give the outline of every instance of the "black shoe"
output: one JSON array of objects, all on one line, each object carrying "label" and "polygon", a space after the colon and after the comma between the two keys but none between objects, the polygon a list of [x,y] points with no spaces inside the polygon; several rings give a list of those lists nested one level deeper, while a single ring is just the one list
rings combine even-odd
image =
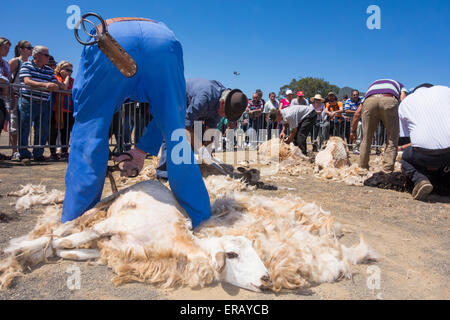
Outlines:
[{"label": "black shoe", "polygon": [[37,162],[45,162],[46,160],[47,159],[43,156],[38,156],[40,157],[34,157],[34,161]]},{"label": "black shoe", "polygon": [[55,162],[59,161],[60,159],[57,154],[51,154],[50,158],[49,159],[50,161]]}]

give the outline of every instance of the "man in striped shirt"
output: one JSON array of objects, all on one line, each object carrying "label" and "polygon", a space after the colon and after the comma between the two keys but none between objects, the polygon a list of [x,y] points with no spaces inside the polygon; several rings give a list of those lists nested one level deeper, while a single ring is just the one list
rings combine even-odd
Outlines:
[{"label": "man in striped shirt", "polygon": [[353,142],[356,136],[356,131],[358,122],[362,113],[363,136],[360,152],[359,167],[369,169],[369,158],[373,135],[381,119],[387,131],[386,143],[386,147],[383,159],[383,171],[387,173],[393,172],[397,151],[399,132],[399,124],[398,107],[401,100],[406,97],[406,89],[403,84],[397,81],[389,79],[382,79],[376,81],[370,85],[364,99],[363,103],[358,109],[353,119],[350,140]]},{"label": "man in striped shirt", "polygon": [[[37,46],[32,49],[33,60],[22,64],[19,74],[21,84],[25,86],[20,89],[19,109],[20,113],[20,145],[24,146],[28,145],[28,139],[30,131],[30,121],[32,121],[34,126],[34,138],[33,145],[44,145],[48,142],[50,106],[49,101],[50,91],[55,91],[59,89],[63,90],[67,87],[56,80],[53,70],[47,66],[50,57],[48,48],[41,46]],[[19,150],[21,162],[29,162],[32,155],[28,149],[21,147]],[[44,148],[33,148],[33,156],[35,161],[46,161],[43,156]]]}]

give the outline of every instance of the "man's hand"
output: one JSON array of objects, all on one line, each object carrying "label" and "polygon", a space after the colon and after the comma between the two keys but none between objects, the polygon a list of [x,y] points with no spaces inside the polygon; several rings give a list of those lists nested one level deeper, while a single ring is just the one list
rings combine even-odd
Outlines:
[{"label": "man's hand", "polygon": [[352,132],[353,133],[350,133],[349,139],[352,144],[356,141],[356,134]]},{"label": "man's hand", "polygon": [[280,139],[285,140],[283,139],[287,136],[286,135],[283,131],[280,135]]},{"label": "man's hand", "polygon": [[[137,148],[135,148],[128,152],[132,157],[132,161],[124,161],[123,170],[122,172],[121,170],[121,176],[125,176],[129,177],[134,175],[134,174],[138,173],[142,170],[146,156],[145,152]],[[118,162],[129,159],[130,158],[126,155],[120,155],[122,156],[114,157],[114,161]]]},{"label": "man's hand", "polygon": [[49,82],[48,81],[45,85],[45,88],[50,91],[57,91],[59,89],[59,85],[55,83]]}]

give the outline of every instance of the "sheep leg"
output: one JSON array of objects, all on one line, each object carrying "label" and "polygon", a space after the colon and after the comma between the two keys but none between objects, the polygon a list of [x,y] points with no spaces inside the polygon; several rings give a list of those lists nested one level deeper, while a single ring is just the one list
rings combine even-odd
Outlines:
[{"label": "sheep leg", "polygon": [[72,250],[56,250],[56,255],[64,259],[76,260],[80,261],[92,259],[96,259],[100,257],[100,251],[95,249],[74,249]]},{"label": "sheep leg", "polygon": [[77,247],[85,244],[91,241],[99,238],[100,236],[98,233],[92,230],[87,230],[85,231],[79,232],[62,238],[53,240],[52,245],[54,248],[59,249],[69,249]]}]

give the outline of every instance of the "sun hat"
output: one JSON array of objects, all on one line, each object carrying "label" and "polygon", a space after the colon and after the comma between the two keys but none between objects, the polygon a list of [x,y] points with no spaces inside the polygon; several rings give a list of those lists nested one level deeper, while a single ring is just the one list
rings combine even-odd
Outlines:
[{"label": "sun hat", "polygon": [[293,91],[289,89],[287,90],[286,90],[285,94],[286,96],[290,94],[293,94]]},{"label": "sun hat", "polygon": [[323,102],[326,100],[319,94],[317,94],[309,100],[312,102],[314,102],[316,100],[321,100],[319,101]]},{"label": "sun hat", "polygon": [[304,95],[303,91],[298,91],[296,95],[300,97],[304,97]]}]

